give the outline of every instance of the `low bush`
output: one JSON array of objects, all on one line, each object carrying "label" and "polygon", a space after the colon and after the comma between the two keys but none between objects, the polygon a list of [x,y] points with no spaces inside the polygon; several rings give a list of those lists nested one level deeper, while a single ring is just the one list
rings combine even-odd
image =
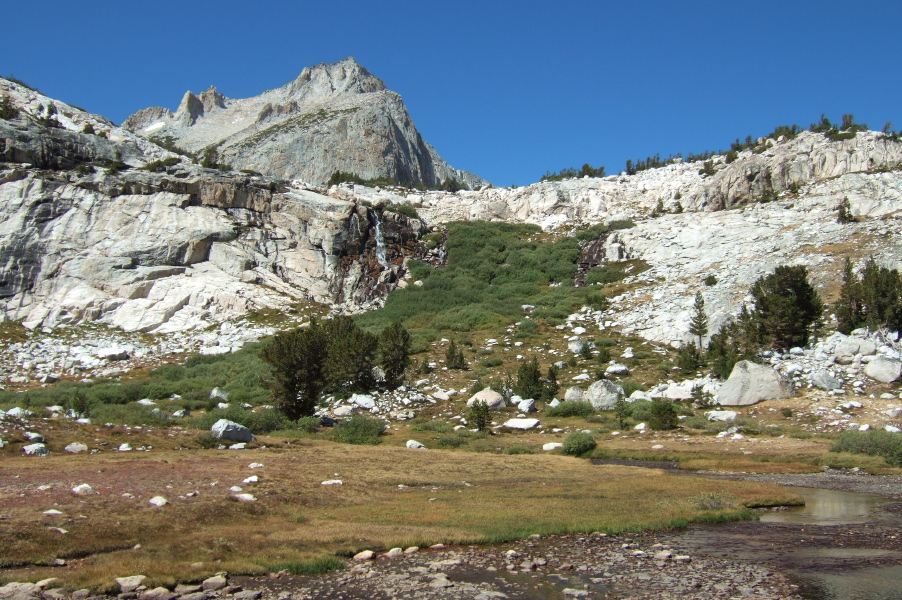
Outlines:
[{"label": "low bush", "polygon": [[554,407],[545,408],[545,414],[550,417],[586,417],[590,416],[594,413],[594,409],[591,403],[583,401],[564,401]]},{"label": "low bush", "polygon": [[359,415],[355,415],[346,420],[338,422],[333,428],[333,440],[340,443],[363,445],[376,445],[381,443],[381,437],[384,433],[385,427],[385,423],[381,420]]},{"label": "low bush", "polygon": [[527,446],[521,445],[515,445],[509,447],[504,450],[504,454],[512,455],[525,454],[535,454],[536,450]]},{"label": "low bush", "polygon": [[434,420],[420,420],[416,421],[411,424],[411,429],[415,431],[431,431],[439,433],[445,433],[451,431],[453,428],[445,419],[436,419]]},{"label": "low bush", "polygon": [[594,449],[597,445],[595,440],[590,434],[583,432],[573,432],[563,441],[562,451],[566,454],[574,456],[580,456]]},{"label": "low bush", "polygon": [[883,457],[889,465],[902,468],[902,434],[892,433],[882,430],[873,430],[864,432],[854,431],[841,433],[834,444],[830,449],[831,452],[845,452]]},{"label": "low bush", "polygon": [[264,434],[275,430],[292,428],[292,421],[288,420],[283,414],[274,409],[265,409],[254,411],[250,411],[238,406],[230,406],[229,408],[212,410],[194,420],[191,425],[197,429],[204,429],[209,430],[219,419],[226,419],[245,426],[254,434]]},{"label": "low bush", "polygon": [[678,424],[678,416],[673,404],[670,400],[662,399],[654,399],[651,404],[648,423],[650,428],[656,430],[664,430],[675,429]]}]

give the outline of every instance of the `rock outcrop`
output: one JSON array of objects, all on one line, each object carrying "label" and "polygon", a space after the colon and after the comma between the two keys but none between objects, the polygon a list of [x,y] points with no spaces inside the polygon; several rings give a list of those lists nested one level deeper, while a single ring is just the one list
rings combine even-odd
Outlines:
[{"label": "rock outcrop", "polygon": [[752,405],[765,400],[791,397],[793,393],[792,385],[770,366],[764,366],[748,361],[740,361],[735,365],[729,378],[720,389],[717,395],[717,402],[724,406],[743,406]]},{"label": "rock outcrop", "polygon": [[353,174],[364,179],[386,179],[431,187],[450,179],[473,188],[488,183],[473,174],[451,168],[419,134],[401,98],[351,57],[337,63],[306,68],[294,81],[255,97],[244,99],[229,99],[212,87],[198,96],[187,91],[175,113],[159,106],[143,109],[128,118],[122,126],[141,136],[167,140],[188,151],[203,154],[215,152],[215,160],[237,169],[251,170],[282,179],[297,179],[322,185],[337,171]]}]

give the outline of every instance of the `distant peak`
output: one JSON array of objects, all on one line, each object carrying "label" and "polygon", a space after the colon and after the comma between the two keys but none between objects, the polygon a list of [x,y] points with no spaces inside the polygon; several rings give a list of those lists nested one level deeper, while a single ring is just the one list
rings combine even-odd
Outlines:
[{"label": "distant peak", "polygon": [[302,100],[328,97],[337,93],[357,94],[381,91],[387,89],[383,81],[373,75],[352,57],[348,57],[338,62],[329,64],[323,63],[304,69],[295,81],[290,83],[287,90],[290,97]]}]

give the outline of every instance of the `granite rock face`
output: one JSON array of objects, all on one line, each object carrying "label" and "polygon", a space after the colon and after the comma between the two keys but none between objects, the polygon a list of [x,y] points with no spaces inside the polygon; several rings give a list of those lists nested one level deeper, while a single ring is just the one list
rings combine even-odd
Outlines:
[{"label": "granite rock face", "polygon": [[419,134],[401,98],[351,57],[337,63],[306,68],[293,82],[251,98],[230,100],[213,87],[198,95],[187,91],[175,113],[160,107],[147,108],[129,117],[122,126],[144,137],[167,138],[188,151],[201,153],[215,147],[216,160],[237,169],[246,169],[283,179],[297,179],[322,185],[337,171],[354,174],[364,179],[384,178],[432,187],[450,179],[471,187],[486,185],[478,176],[451,168]]}]

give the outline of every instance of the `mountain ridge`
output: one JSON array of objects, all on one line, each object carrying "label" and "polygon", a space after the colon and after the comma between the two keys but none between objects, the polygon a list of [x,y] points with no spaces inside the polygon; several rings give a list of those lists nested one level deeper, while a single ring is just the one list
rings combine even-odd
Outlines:
[{"label": "mountain ridge", "polygon": [[400,96],[351,57],[337,63],[306,67],[295,80],[249,98],[231,100],[212,87],[198,95],[186,91],[175,113],[163,107],[150,107],[134,113],[124,121],[123,128],[143,137],[165,139],[191,152],[202,154],[215,152],[216,160],[238,169],[251,170],[282,179],[299,179],[316,184],[324,184],[337,171],[353,174],[364,179],[385,179],[432,187],[449,180],[474,188],[488,183],[473,174],[451,168],[419,134]]}]

